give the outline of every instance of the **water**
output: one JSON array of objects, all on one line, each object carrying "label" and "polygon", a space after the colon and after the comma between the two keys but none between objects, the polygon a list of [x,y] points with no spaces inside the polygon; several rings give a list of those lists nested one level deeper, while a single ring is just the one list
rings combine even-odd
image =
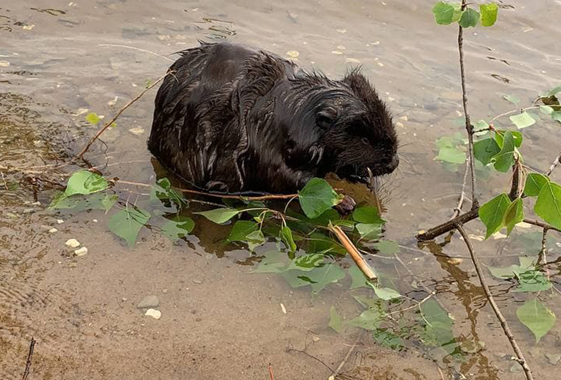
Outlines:
[{"label": "water", "polygon": [[[269,379],[269,362],[277,379],[326,379],[341,362],[357,338],[357,328],[336,335],[327,325],[332,304],[348,318],[359,314],[359,307],[348,295],[348,280],[328,287],[313,299],[309,290],[293,289],[280,277],[250,273],[256,262],[243,247],[223,244],[230,228],[199,219],[189,241],[174,245],[151,229],[142,229],[136,248],[129,249],[108,232],[103,211],[53,213],[44,209],[75,167],[66,163],[96,130],[84,121],[86,109],[109,118],[127,101],[164,73],[177,51],[197,44],[197,40],[241,42],[287,56],[288,51],[298,51],[297,63],[304,68],[318,68],[335,79],[359,63],[393,111],[403,149],[400,170],[386,180],[384,188],[388,238],[402,242],[399,256],[411,273],[398,263],[372,258],[371,263],[395,277],[397,286],[411,297],[412,283],[419,279],[432,289],[455,320],[454,335],[461,341],[486,343],[484,349],[465,353],[463,362],[455,362],[413,341],[400,353],[378,345],[364,332],[342,370],[349,379],[428,379],[447,378],[490,379],[523,379],[509,359],[510,347],[487,303],[462,242],[455,236],[449,245],[414,245],[412,235],[449,218],[462,184],[463,168],[451,173],[436,161],[435,138],[463,131],[457,120],[462,114],[456,45],[456,27],[436,26],[431,16],[432,1],[338,1],[269,3],[256,1],[84,1],[41,4],[0,0],[0,378],[21,378],[31,335],[37,339],[32,376],[45,379],[120,379],[124,378],[201,379]],[[561,30],[556,16],[561,10],[560,1],[511,2],[502,4],[497,26],[466,30],[465,43],[469,104],[473,120],[488,119],[513,108],[501,95],[515,94],[528,106],[540,92],[560,84],[561,54],[554,42]],[[146,148],[155,94],[153,90],[132,106],[85,156],[107,176],[150,184],[160,172]],[[516,320],[515,309],[530,295],[510,292],[513,283],[489,278],[492,290],[537,377],[554,380],[556,369],[544,355],[560,353],[558,324],[536,345],[530,332]],[[517,263],[517,256],[539,252],[540,231],[516,228],[513,239],[473,243],[486,265],[505,266]],[[557,124],[542,123],[525,131],[524,153],[528,167],[545,171],[561,146]],[[136,304],[149,293],[159,296],[162,318],[154,321],[136,309]],[[482,199],[508,188],[507,174],[478,181]],[[131,203],[144,198],[148,189],[133,185],[116,187],[116,192]],[[90,250],[85,257],[72,258],[64,243],[74,237]],[[556,293],[549,291],[539,296],[557,315],[561,313]],[[371,201],[370,195],[358,186],[338,185],[359,200]],[[559,237],[551,234],[550,262],[560,257]],[[468,233],[482,235],[482,224],[471,222]],[[549,266],[554,284],[559,269]],[[288,348],[302,349],[319,360]],[[552,178],[561,181],[559,170]]]}]

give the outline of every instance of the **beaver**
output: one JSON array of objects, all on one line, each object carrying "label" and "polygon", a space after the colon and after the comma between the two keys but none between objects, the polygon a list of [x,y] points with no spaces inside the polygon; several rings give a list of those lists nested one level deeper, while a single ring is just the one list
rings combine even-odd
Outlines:
[{"label": "beaver", "polygon": [[153,123],[148,143],[149,149],[161,164],[192,185],[210,191],[229,193],[253,192],[266,193],[291,193],[301,189],[312,177],[322,177],[331,172],[352,182],[368,183],[375,176],[391,173],[398,166],[397,137],[390,113],[368,80],[356,68],[339,80],[333,80],[318,72],[308,72],[298,68],[295,64],[272,53],[228,42],[216,43],[201,42],[200,46],[181,51],[181,56],[171,67],[156,96]]}]

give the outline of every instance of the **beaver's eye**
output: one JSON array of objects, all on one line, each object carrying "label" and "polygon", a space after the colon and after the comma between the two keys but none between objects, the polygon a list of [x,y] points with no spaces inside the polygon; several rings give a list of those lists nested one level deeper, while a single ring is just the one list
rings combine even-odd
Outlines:
[{"label": "beaver's eye", "polygon": [[366,138],[364,136],[361,140],[363,144],[368,145],[370,144],[369,140]]}]

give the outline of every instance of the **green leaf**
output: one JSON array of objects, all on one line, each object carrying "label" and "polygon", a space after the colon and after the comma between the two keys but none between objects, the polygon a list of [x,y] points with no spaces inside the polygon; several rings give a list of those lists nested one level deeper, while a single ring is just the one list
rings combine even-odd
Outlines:
[{"label": "green leaf", "polygon": [[482,26],[487,27],[494,25],[497,19],[498,9],[498,5],[494,3],[491,3],[487,4],[480,4],[481,20]]},{"label": "green leaf", "polygon": [[518,275],[527,271],[530,269],[534,269],[534,263],[532,258],[523,257],[519,257],[520,265],[512,265],[505,267],[496,267],[488,266],[489,270],[494,277],[501,279],[509,279],[517,277]]},{"label": "green leaf", "polygon": [[521,222],[524,218],[523,207],[523,202],[521,198],[518,198],[512,202],[508,207],[505,214],[505,218],[504,223],[507,229],[507,235],[511,235],[510,234],[516,224]]},{"label": "green leaf", "polygon": [[540,192],[544,185],[550,182],[549,178],[541,174],[537,173],[531,173],[527,176],[525,184],[524,193],[527,196],[538,196]]},{"label": "green leaf", "polygon": [[536,339],[536,343],[552,328],[556,321],[556,317],[554,313],[540,302],[536,297],[534,299],[526,301],[522,306],[517,309],[516,314],[518,318],[534,335]]},{"label": "green leaf", "polygon": [[186,202],[182,195],[173,189],[172,190],[171,182],[166,178],[161,178],[152,186],[150,198],[153,199],[168,200],[180,207]]},{"label": "green leaf", "polygon": [[520,102],[520,98],[514,95],[503,95],[503,98],[508,101],[516,105]]},{"label": "green leaf", "polygon": [[313,219],[319,217],[322,213],[336,205],[339,204],[342,199],[324,179],[316,178],[312,178],[300,192],[299,190],[299,201],[302,208],[307,217]]},{"label": "green leaf", "polygon": [[375,224],[357,223],[356,228],[359,233],[361,237],[361,239],[370,240],[374,240],[379,238],[382,232],[382,225],[380,224]]},{"label": "green leaf", "polygon": [[433,299],[429,299],[420,305],[420,309],[425,325],[424,331],[421,337],[425,344],[436,346],[442,348],[448,353],[452,353],[455,348],[455,339],[452,329],[453,321],[445,310]]},{"label": "green leaf", "polygon": [[561,230],[561,186],[555,183],[547,182],[542,187],[539,193],[534,209],[535,213],[548,223]]},{"label": "green leaf", "polygon": [[330,319],[329,326],[334,330],[339,333],[342,331],[342,319],[338,314],[336,308],[333,306],[331,306],[330,313]]},{"label": "green leaf", "polygon": [[216,209],[202,212],[195,212],[194,214],[202,215],[212,222],[219,224],[225,223],[231,219],[235,216],[242,212],[242,210],[239,210],[227,208],[220,208]]},{"label": "green leaf", "polygon": [[297,247],[294,241],[291,229],[287,226],[283,226],[280,231],[280,235],[281,239],[291,253],[294,253],[297,249]]},{"label": "green leaf", "polygon": [[102,205],[104,209],[106,214],[107,214],[117,201],[120,198],[116,195],[113,195],[105,194],[105,196],[101,201],[101,205]]},{"label": "green leaf", "polygon": [[345,273],[337,264],[331,264],[320,267],[316,267],[309,271],[295,270],[289,270],[282,274],[283,276],[291,286],[296,288],[302,286],[311,285],[313,293],[318,293],[329,284],[334,283],[345,277]]},{"label": "green leaf", "polygon": [[265,252],[264,256],[265,256],[258,266],[253,272],[256,273],[280,273],[284,272],[288,261],[286,253],[276,251]]},{"label": "green leaf", "polygon": [[527,112],[525,111],[517,115],[514,115],[509,117],[511,121],[515,124],[518,129],[522,129],[530,126],[536,123],[536,120]]},{"label": "green leaf", "polygon": [[289,265],[285,270],[287,271],[296,269],[297,270],[306,272],[323,266],[324,258],[324,254],[305,254],[307,255],[300,256],[291,261]]},{"label": "green leaf", "polygon": [[519,283],[519,287],[514,290],[514,292],[536,292],[545,291],[551,288],[552,284],[545,274],[538,270],[533,269],[520,273],[518,273],[516,277],[517,277]]},{"label": "green leaf", "polygon": [[241,241],[246,242],[248,234],[258,230],[260,225],[252,221],[242,220],[237,220],[234,225],[227,240],[231,242],[237,241]]},{"label": "green leaf", "polygon": [[162,227],[162,233],[167,237],[173,242],[186,237],[194,228],[195,224],[191,218],[184,216],[177,216],[165,223]]},{"label": "green leaf", "polygon": [[399,245],[395,242],[393,241],[389,241],[385,240],[374,244],[373,247],[381,253],[390,255],[393,254],[399,253],[400,251]]},{"label": "green leaf", "polygon": [[374,285],[370,283],[367,284],[371,286],[374,291],[377,297],[381,298],[380,299],[388,301],[389,300],[396,299],[402,297],[402,295],[398,292],[393,289],[389,288],[382,288]]},{"label": "green leaf", "polygon": [[468,7],[464,11],[459,21],[459,23],[463,28],[474,27],[478,24],[480,17],[480,16],[479,12],[478,12],[473,9]]},{"label": "green leaf", "polygon": [[489,164],[491,162],[491,158],[498,154],[501,150],[498,145],[494,138],[487,138],[482,140],[481,140],[474,143],[474,152],[475,158],[485,165]]},{"label": "green leaf", "polygon": [[481,206],[479,210],[479,216],[481,220],[487,228],[486,239],[496,232],[500,230],[504,225],[503,223],[505,214],[511,202],[507,194],[503,193]]},{"label": "green leaf", "polygon": [[461,164],[465,162],[466,158],[466,153],[456,147],[441,147],[438,154],[434,159],[435,160],[456,164]]},{"label": "green leaf", "polygon": [[261,245],[265,242],[265,238],[263,233],[261,230],[257,230],[250,233],[246,236],[247,240],[247,243],[250,251],[254,251],[254,250],[257,246]]},{"label": "green leaf", "polygon": [[492,158],[496,170],[502,172],[508,172],[514,163],[514,155],[515,147],[513,135],[510,131],[506,131],[503,137],[503,143],[501,151]]},{"label": "green leaf", "polygon": [[355,265],[354,265],[350,267],[348,271],[352,281],[350,289],[354,289],[364,287],[368,287],[368,283],[369,281],[365,276],[361,270]]},{"label": "green leaf", "polygon": [[348,322],[349,325],[356,326],[368,330],[377,330],[383,321],[384,317],[383,313],[380,309],[376,308],[370,308],[365,311],[359,316],[353,319]]},{"label": "green leaf", "polygon": [[494,138],[501,150],[503,146],[504,136],[506,132],[510,132],[511,133],[514,140],[514,143],[515,147],[519,147],[522,145],[523,137],[521,132],[515,131],[495,130],[495,134]]},{"label": "green leaf", "polygon": [[551,114],[552,119],[556,121],[561,122],[561,111],[556,111]]},{"label": "green leaf", "polygon": [[101,120],[99,116],[94,112],[90,112],[85,118],[86,121],[95,126]]},{"label": "green leaf", "polygon": [[455,9],[453,5],[446,3],[442,1],[438,1],[434,6],[432,10],[435,18],[436,23],[442,25],[448,25],[453,22],[454,13]]},{"label": "green leaf", "polygon": [[540,106],[540,111],[545,114],[548,115],[553,115],[551,114],[555,111],[554,110],[552,107],[548,106]]},{"label": "green leaf", "polygon": [[126,208],[113,215],[110,219],[108,227],[112,232],[126,241],[130,247],[134,246],[138,234],[140,230],[146,223],[149,219],[150,215],[147,211],[127,206]]},{"label": "green leaf", "polygon": [[107,189],[109,185],[106,179],[99,175],[95,173],[85,170],[80,170],[73,173],[68,181],[66,189],[64,193],[67,197],[76,194],[83,194],[85,195],[101,191]]},{"label": "green leaf", "polygon": [[372,206],[363,206],[356,208],[352,215],[353,220],[360,223],[373,224],[384,224],[385,220],[381,218],[381,217],[377,208]]},{"label": "green leaf", "polygon": [[541,95],[543,97],[548,97],[555,96],[556,94],[561,92],[561,85],[552,89]]}]

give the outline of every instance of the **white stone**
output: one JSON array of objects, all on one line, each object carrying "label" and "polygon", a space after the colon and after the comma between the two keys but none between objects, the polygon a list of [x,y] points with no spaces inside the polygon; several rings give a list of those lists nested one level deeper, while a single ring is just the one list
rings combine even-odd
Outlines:
[{"label": "white stone", "polygon": [[52,233],[56,233],[58,230],[56,228],[52,228],[47,232]]},{"label": "white stone", "polygon": [[82,256],[86,255],[88,253],[88,249],[85,247],[83,247],[79,249],[74,251],[75,256],[79,257]]},{"label": "white stone", "polygon": [[80,246],[80,243],[75,239],[68,239],[65,244],[69,247],[74,248],[76,248]]},{"label": "white stone", "polygon": [[159,310],[153,309],[148,309],[145,314],[147,316],[149,316],[157,320],[161,318],[161,313]]}]

